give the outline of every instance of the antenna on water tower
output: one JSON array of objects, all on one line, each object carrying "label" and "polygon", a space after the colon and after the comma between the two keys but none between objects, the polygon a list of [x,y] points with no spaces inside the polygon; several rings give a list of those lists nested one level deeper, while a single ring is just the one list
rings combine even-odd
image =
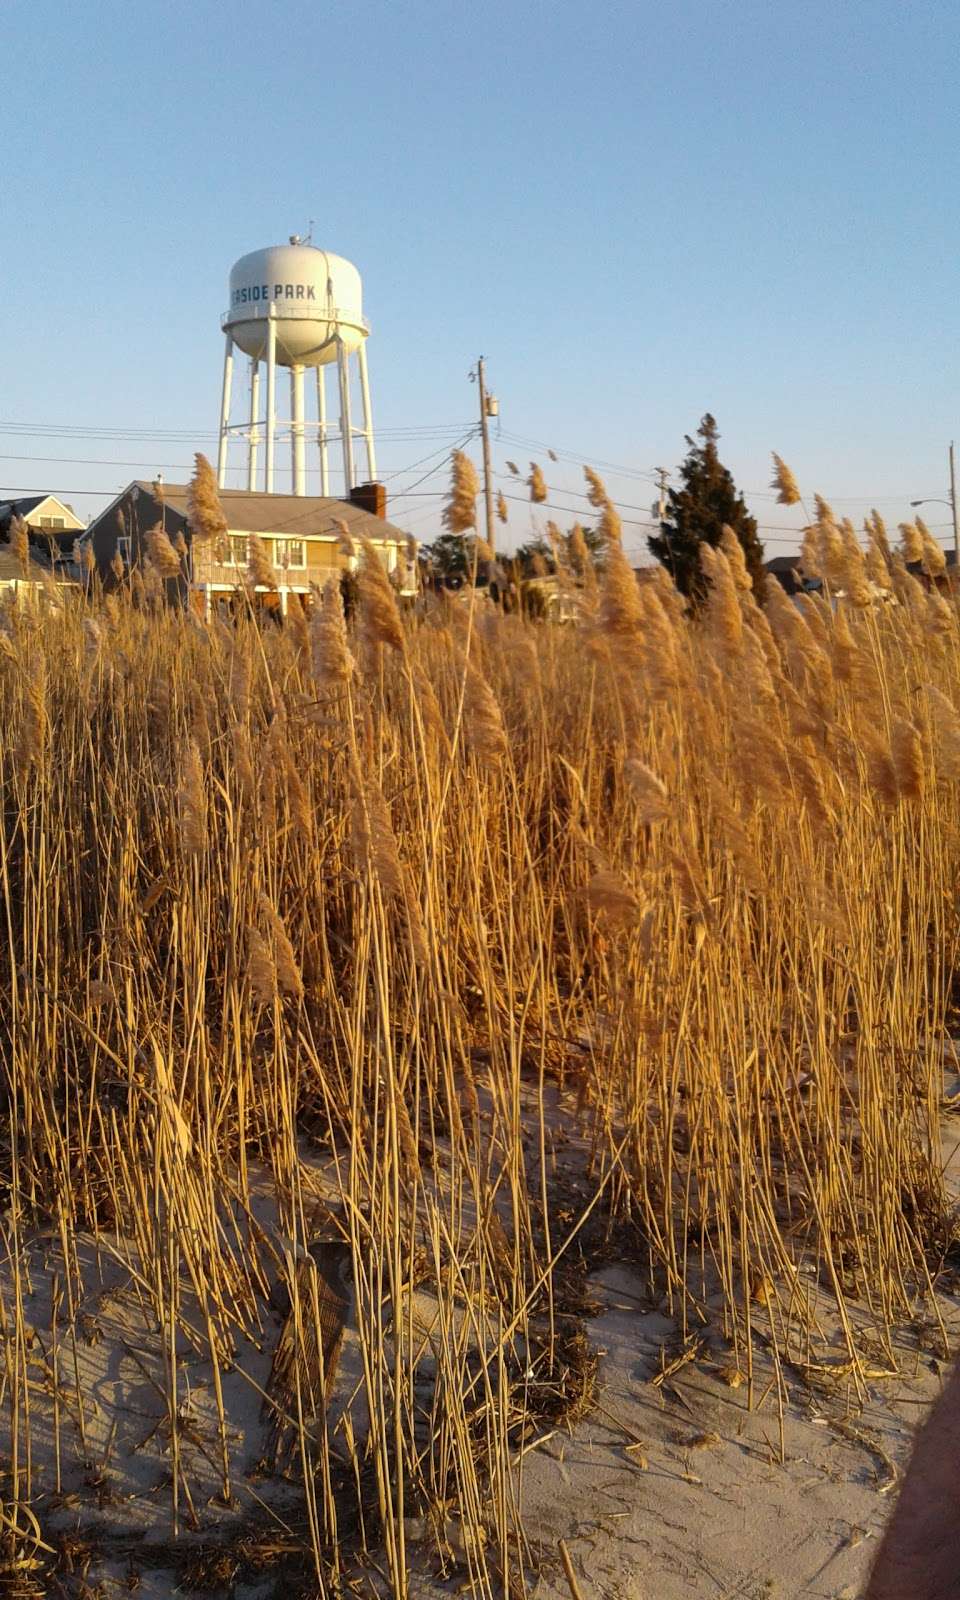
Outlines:
[{"label": "antenna on water tower", "polygon": [[[369,481],[377,478],[366,354],[367,324],[362,315],[362,286],[359,272],[350,262],[292,234],[288,244],[253,252],[236,261],[229,279],[229,308],[221,319],[225,343],[217,480],[225,488],[230,444],[238,441],[245,447],[247,488],[275,492],[277,439],[290,439],[292,493],[306,494],[306,446],[313,441],[319,451],[320,495],[330,495],[329,443],[340,438],[344,491],[348,496],[357,481],[354,444],[362,439]],[[231,422],[234,350],[250,358],[249,415],[243,422]],[[339,433],[327,421],[326,368],[335,364],[339,378]],[[290,371],[290,418],[277,416],[276,383],[278,367]],[[351,356],[358,371],[363,424],[356,428],[351,421]],[[305,372],[316,372],[316,421],[305,417]],[[261,365],[266,366],[266,396],[261,416]],[[260,442],[265,445],[262,473],[260,466]]]}]

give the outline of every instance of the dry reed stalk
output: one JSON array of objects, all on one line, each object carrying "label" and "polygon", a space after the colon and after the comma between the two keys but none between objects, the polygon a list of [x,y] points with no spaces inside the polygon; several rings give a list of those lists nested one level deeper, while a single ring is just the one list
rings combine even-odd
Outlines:
[{"label": "dry reed stalk", "polygon": [[[24,1504],[38,1440],[56,1425],[62,1483],[77,1481],[94,1441],[78,1352],[92,1250],[120,1252],[163,1344],[162,1396],[179,1524],[199,1505],[190,1444],[184,1351],[208,1364],[217,1482],[237,1485],[231,1384],[217,1378],[269,1324],[269,1281],[288,1258],[291,1317],[271,1408],[324,1586],[335,1590],[337,1529],[383,1522],[391,1582],[403,1592],[404,1530],[416,1508],[444,1504],[479,1591],[522,1582],[517,1457],[565,1349],[557,1320],[552,1354],[538,1355],[579,1222],[634,1219],[653,1292],[673,1302],[679,1336],[703,1314],[716,1318],[754,1405],[753,1350],[760,1336],[775,1338],[775,1360],[817,1365],[838,1327],[854,1383],[922,1303],[937,1318],[928,1261],[940,1259],[953,1222],[938,1160],[942,1054],[960,934],[955,892],[960,857],[951,786],[960,770],[960,634],[947,599],[909,576],[871,520],[869,562],[887,565],[892,599],[791,603],[772,586],[762,613],[719,553],[741,616],[740,654],[718,649],[721,627],[689,615],[662,568],[630,589],[619,566],[607,597],[610,633],[470,614],[460,630],[448,602],[427,600],[361,686],[354,683],[339,598],[311,627],[316,678],[284,629],[195,624],[117,593],[101,613],[82,595],[48,616],[0,602],[0,710],[5,720],[0,1017],[8,1045],[0,1174],[13,1220],[2,1289],[5,1449]],[[323,1291],[314,1268],[313,1191],[333,1173],[351,1240],[364,1437],[345,1414],[346,1473],[328,1449]],[[29,1230],[53,1215],[60,1243],[52,1354],[60,1385],[45,1398],[26,1359],[28,1277],[42,1270]],[[553,1140],[542,1084],[551,1066],[578,1077],[578,1127],[595,1165]],[[855,563],[850,529],[819,504],[814,553],[835,576]],[[502,777],[485,783],[455,749],[472,724]],[[432,1361],[423,1363],[409,1284],[436,1310]],[[170,847],[171,770],[186,848]],[[322,684],[344,688],[333,716],[316,715]],[[573,1223],[555,1202],[582,1183]],[[191,850],[192,813],[202,820],[202,849]]]},{"label": "dry reed stalk", "polygon": [[356,768],[352,777],[354,795],[350,815],[352,850],[358,868],[376,881],[385,901],[391,901],[403,893],[403,875],[389,808],[378,783],[373,779],[364,780]]},{"label": "dry reed stalk", "polygon": [[28,526],[25,519],[17,513],[11,520],[9,531],[9,541],[13,553],[20,564],[21,568],[25,573],[30,561],[30,550]]}]

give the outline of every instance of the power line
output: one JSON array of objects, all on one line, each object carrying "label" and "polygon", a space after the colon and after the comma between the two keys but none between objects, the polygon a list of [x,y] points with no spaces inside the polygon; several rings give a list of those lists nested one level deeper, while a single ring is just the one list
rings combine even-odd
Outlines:
[{"label": "power line", "polygon": [[[173,429],[128,427],[116,427],[104,424],[58,423],[39,423],[0,419],[0,432],[6,432],[92,437],[94,433],[102,433],[119,438],[139,438],[156,439],[199,436],[217,438],[219,434],[207,430],[182,427]],[[472,420],[458,422],[428,423],[395,425],[378,431],[394,434],[435,433],[448,431],[459,432],[473,425]]]},{"label": "power line", "polygon": [[544,451],[559,460],[569,461],[582,466],[589,465],[630,477],[646,479],[656,483],[655,473],[651,471],[591,457],[568,451],[555,449],[542,441],[535,440],[502,430],[498,435],[499,441]]}]

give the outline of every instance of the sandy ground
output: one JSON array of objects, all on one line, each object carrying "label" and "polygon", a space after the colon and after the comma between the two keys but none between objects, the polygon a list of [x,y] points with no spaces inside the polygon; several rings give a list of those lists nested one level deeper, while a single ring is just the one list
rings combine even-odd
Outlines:
[{"label": "sandy ground", "polygon": [[[851,1600],[860,1593],[910,1451],[912,1434],[940,1390],[945,1370],[928,1327],[903,1332],[893,1374],[874,1368],[860,1404],[846,1366],[839,1328],[826,1321],[816,1371],[785,1367],[782,1388],[761,1337],[755,1340],[753,1385],[731,1381],[730,1352],[708,1326],[694,1358],[662,1377],[678,1349],[678,1328],[634,1268],[616,1260],[615,1239],[611,1259],[588,1283],[598,1311],[584,1326],[600,1361],[597,1403],[585,1420],[531,1441],[522,1459],[522,1496],[532,1559],[529,1592],[543,1600],[571,1600],[558,1557],[558,1540],[566,1541],[584,1600],[678,1600],[682,1597],[810,1596]],[[45,1537],[62,1547],[52,1595],[113,1597],[134,1592],[147,1600],[188,1592],[182,1552],[223,1543],[255,1525],[271,1527],[280,1543],[302,1525],[298,1493],[263,1464],[268,1438],[261,1404],[283,1315],[265,1310],[262,1328],[238,1340],[234,1363],[222,1379],[229,1434],[231,1503],[224,1505],[213,1378],[200,1341],[181,1340],[176,1417],[188,1484],[173,1501],[167,1355],[124,1250],[79,1241],[84,1290],[71,1339],[62,1305],[55,1331],[54,1296],[62,1265],[56,1240],[36,1238],[20,1254],[31,1391],[28,1461],[21,1418],[19,1494],[35,1509]],[[328,1421],[350,1406],[359,1438],[365,1425],[357,1394],[362,1368],[355,1331],[348,1325]],[[464,1591],[465,1570],[440,1583],[432,1557],[411,1523],[412,1595],[421,1600]],[[264,1600],[277,1594],[276,1575],[226,1568],[219,1594],[242,1600]],[[6,1381],[0,1394],[0,1452],[9,1461],[12,1444]],[[960,1302],[945,1294],[939,1306],[953,1342],[960,1333]],[[2,1304],[11,1306],[12,1263],[0,1263]],[[960,1122],[945,1119],[945,1150],[955,1152]],[[383,1593],[375,1571],[369,1571],[354,1593]],[[59,1372],[59,1429],[48,1379]],[[428,1327],[431,1306],[424,1300],[416,1314]],[[170,1538],[174,1508],[180,1525],[176,1546]],[[188,1297],[184,1317],[200,1326]],[[2,1499],[13,1498],[8,1473]]]},{"label": "sandy ground", "polygon": [[[666,1317],[644,1308],[643,1285],[623,1268],[609,1268],[594,1284],[606,1307],[591,1325],[591,1335],[602,1348],[600,1407],[567,1438],[554,1437],[527,1458],[524,1505],[547,1550],[564,1537],[585,1594],[612,1600],[680,1600],[680,1596],[739,1597],[749,1600],[770,1596],[854,1597],[860,1592],[910,1450],[913,1430],[940,1389],[942,1363],[910,1346],[902,1351],[905,1375],[870,1383],[862,1414],[847,1397],[844,1379],[830,1380],[819,1393],[804,1379],[785,1379],[782,1448],[776,1384],[769,1356],[755,1360],[753,1410],[748,1410],[746,1385],[732,1389],[722,1376],[724,1355],[708,1347],[664,1384],[655,1385],[663,1348],[675,1331]],[[556,1559],[542,1577],[539,1595],[570,1597]]]},{"label": "sandy ground", "polygon": [[[585,1596],[616,1600],[786,1596],[851,1597],[859,1594],[910,1449],[912,1431],[941,1387],[943,1364],[911,1340],[903,1344],[900,1376],[872,1380],[861,1412],[837,1351],[838,1376],[785,1375],[781,1461],[779,1399],[770,1357],[757,1351],[751,1411],[746,1383],[731,1388],[728,1353],[705,1338],[698,1355],[663,1382],[655,1382],[676,1346],[676,1324],[650,1304],[646,1285],[631,1268],[610,1265],[590,1283],[602,1310],[587,1326],[600,1357],[598,1403],[592,1414],[572,1429],[548,1433],[522,1459],[526,1525],[540,1573],[531,1590],[545,1600],[570,1596],[557,1556],[558,1540],[565,1539]],[[76,1569],[105,1596],[136,1592],[149,1600],[184,1590],[168,1557],[172,1506],[163,1351],[127,1273],[85,1246],[91,1290],[79,1311],[75,1369],[83,1402],[85,1448],[80,1449],[72,1343],[60,1347],[63,1400],[59,1495],[51,1409],[35,1398],[31,1419],[31,1502],[42,1510],[44,1531],[74,1542]],[[297,1525],[297,1493],[262,1470],[265,1436],[261,1406],[277,1325],[238,1349],[236,1366],[222,1380],[230,1428],[232,1507],[222,1504],[216,1413],[208,1363],[184,1348],[178,1410],[190,1497],[179,1497],[180,1544],[211,1543],[252,1517]],[[37,1259],[26,1306],[37,1335],[33,1361],[50,1360],[50,1274]],[[357,1384],[360,1364],[355,1335],[348,1329],[334,1404],[342,1406]],[[431,1581],[429,1558],[413,1544],[416,1596],[456,1592],[458,1584]],[[220,1589],[243,1600],[275,1593],[271,1579]],[[953,1328],[960,1328],[957,1309],[943,1302]]]}]

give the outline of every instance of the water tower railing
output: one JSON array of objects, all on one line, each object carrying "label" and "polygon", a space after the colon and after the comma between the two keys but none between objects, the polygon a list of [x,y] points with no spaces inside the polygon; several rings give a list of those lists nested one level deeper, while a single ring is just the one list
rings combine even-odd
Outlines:
[{"label": "water tower railing", "polygon": [[265,320],[268,315],[278,322],[289,320],[310,320],[341,325],[345,328],[359,329],[369,336],[370,328],[368,322],[363,317],[339,308],[330,308],[316,303],[304,304],[279,299],[274,301],[246,303],[225,311],[221,316],[220,325],[223,330],[236,323]]}]

